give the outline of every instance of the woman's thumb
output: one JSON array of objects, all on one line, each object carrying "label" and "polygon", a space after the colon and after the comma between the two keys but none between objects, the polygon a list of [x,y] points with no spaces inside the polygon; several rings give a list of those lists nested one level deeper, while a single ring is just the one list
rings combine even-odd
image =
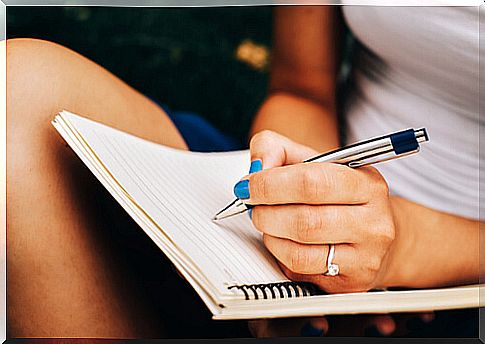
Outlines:
[{"label": "woman's thumb", "polygon": [[256,169],[265,169],[298,163],[317,154],[317,152],[311,148],[295,142],[284,136],[272,131],[264,130],[254,135],[250,141],[251,167],[252,172],[257,172]]}]

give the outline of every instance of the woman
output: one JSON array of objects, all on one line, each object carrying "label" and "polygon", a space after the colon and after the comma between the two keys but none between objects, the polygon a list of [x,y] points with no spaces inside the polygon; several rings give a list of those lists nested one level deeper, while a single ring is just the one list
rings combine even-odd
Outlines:
[{"label": "woman", "polygon": [[[257,205],[251,214],[255,226],[264,233],[264,242],[291,279],[313,281],[328,292],[344,292],[391,286],[426,287],[476,282],[479,276],[478,257],[479,233],[477,187],[478,157],[472,130],[478,131],[476,74],[471,71],[479,41],[467,28],[478,22],[478,10],[453,8],[423,14],[424,9],[345,7],[344,12],[353,33],[374,51],[363,54],[356,66],[355,90],[346,109],[348,142],[412,126],[426,126],[432,138],[427,152],[377,167],[354,170],[328,164],[317,166],[295,164],[306,157],[339,146],[339,126],[336,113],[336,80],[338,61],[339,22],[337,8],[319,7],[275,7],[275,37],[270,94],[257,114],[251,132],[251,154],[253,160],[261,160],[264,170],[248,176],[251,201]],[[158,337],[161,332],[149,307],[139,302],[140,294],[126,276],[122,264],[115,260],[116,250],[103,236],[112,224],[98,208],[95,201],[100,189],[72,153],[62,145],[49,123],[56,112],[66,109],[155,142],[187,150],[185,142],[165,112],[149,100],[98,66],[73,52],[54,44],[35,40],[13,40],[7,42],[8,214],[8,297],[9,337],[51,336],[56,337]],[[342,271],[335,277],[323,276],[329,244],[336,244],[335,261]],[[442,39],[459,36],[460,47],[442,53]],[[437,13],[439,18],[457,15],[458,26],[428,20]],[[466,131],[466,136],[450,136],[450,128]],[[469,63],[455,63],[455,57],[466,58]],[[435,31],[446,31],[438,41]],[[441,53],[431,57],[427,49]]]},{"label": "woman", "polygon": [[[347,143],[410,127],[427,127],[432,141],[417,156],[356,170],[330,164],[304,164],[273,168],[299,162],[320,152],[339,146],[338,127],[335,100],[337,35],[333,30],[336,26],[336,14],[331,8],[276,8],[275,34],[271,86],[272,92],[256,116],[252,130],[251,159],[262,160],[264,171],[249,176],[248,203],[263,204],[252,209],[252,222],[264,235],[264,241],[290,279],[313,282],[328,292],[348,292],[390,287],[422,288],[479,282],[479,162],[484,158],[478,155],[478,130],[483,125],[478,116],[478,7],[401,7],[343,6],[345,21],[363,46],[354,63],[353,91],[346,95],[345,114]],[[329,244],[335,244],[335,258],[341,273],[334,277],[325,276]],[[269,128],[287,137],[262,131]],[[327,324],[320,322],[318,326],[325,328]]]}]

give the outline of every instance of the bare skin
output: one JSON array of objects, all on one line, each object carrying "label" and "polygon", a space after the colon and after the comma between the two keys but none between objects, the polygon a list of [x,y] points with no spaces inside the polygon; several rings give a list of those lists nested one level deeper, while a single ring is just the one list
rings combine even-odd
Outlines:
[{"label": "bare skin", "polygon": [[99,187],[89,172],[62,141],[50,123],[56,113],[65,109],[152,141],[181,149],[188,149],[183,139],[166,114],[154,103],[99,66],[76,53],[53,43],[28,39],[15,39],[2,43],[3,54],[7,48],[7,221],[8,337],[115,337],[120,338],[143,337],[162,337],[161,329],[151,322],[151,312],[137,301],[139,296],[120,266],[108,240],[101,235],[110,229],[110,224],[96,207]]},{"label": "bare skin", "polygon": [[[251,137],[266,130],[274,131],[320,152],[329,150],[339,146],[336,107],[336,74],[339,58],[340,14],[335,6],[277,6],[274,11],[272,66],[269,93],[255,117],[251,131]],[[483,223],[436,211],[405,199],[390,197],[394,221],[397,227],[396,238],[389,250],[385,286],[402,286],[418,288],[442,286],[464,283],[476,283],[485,272],[479,270],[479,245],[485,245],[484,235],[479,236],[479,228]],[[251,323],[253,333],[259,336],[273,336],[288,332],[288,322],[281,322],[284,326],[278,326],[278,320]],[[392,333],[396,325],[390,316],[380,316],[371,321],[379,326],[385,323],[385,334]],[[319,280],[321,276],[296,273],[287,269],[288,278],[299,280]],[[328,329],[328,322],[323,318],[312,320],[317,328]],[[429,272],[425,276],[416,269],[418,265]],[[284,243],[280,241],[279,249],[285,248]],[[430,248],[429,242],[436,243]],[[297,324],[297,332],[302,325]],[[261,224],[262,229],[268,226]]]},{"label": "bare skin", "polygon": [[[109,243],[101,236],[113,226],[96,207],[99,185],[69,149],[65,147],[50,123],[56,112],[66,109],[158,143],[185,149],[186,145],[169,119],[155,104],[100,67],[73,52],[54,44],[35,40],[8,40],[7,150],[8,256],[8,337],[162,337],[163,333],[152,320],[150,309],[139,303],[138,291],[130,284]],[[338,20],[330,7],[277,7],[275,26],[275,51],[272,64],[271,93],[258,112],[252,130],[252,135],[264,129],[271,129],[319,151],[338,147],[338,129],[335,110],[335,77],[338,41],[334,26]],[[388,274],[389,284],[410,285],[417,282],[410,265],[402,266],[400,262],[425,261],[433,272],[437,262],[449,260],[450,247],[460,247],[465,251],[463,263],[473,263],[478,255],[478,223],[430,210],[409,201],[395,198],[391,201],[396,223],[402,233],[408,232],[416,236],[417,247],[412,250],[406,245],[394,245],[388,271],[401,271],[398,275]],[[476,264],[467,264],[469,271],[458,270],[461,261],[454,261],[445,275],[452,280],[443,280],[439,275],[429,274],[417,287],[444,285],[477,280],[478,273]],[[254,330],[263,329],[258,335],[278,335],[278,331],[267,331],[272,322],[257,322]],[[429,252],[426,243],[433,239],[448,238]],[[413,220],[430,229],[415,233],[411,230],[417,227]],[[298,280],[302,275],[288,271],[291,277]],[[328,326],[324,318],[319,318],[320,327]],[[377,320],[393,323],[389,316]],[[299,126],[294,125],[295,114],[299,116]],[[404,243],[399,237],[397,232],[396,243]]]},{"label": "bare skin", "polygon": [[[297,142],[311,147],[319,151],[326,151],[339,146],[337,118],[336,112],[335,89],[339,55],[335,52],[339,50],[339,21],[336,10],[333,6],[278,6],[274,8],[273,47],[269,94],[256,115],[251,130],[251,136],[260,131],[267,129],[277,132]],[[297,117],[299,125],[294,125]]]},{"label": "bare skin", "polygon": [[[257,134],[268,130],[279,133],[296,142],[314,149],[319,152],[326,151],[339,146],[338,137],[338,124],[336,118],[336,73],[339,57],[339,26],[340,16],[337,8],[333,6],[279,6],[274,9],[274,42],[269,95],[262,105],[253,122],[251,133],[253,141]],[[436,211],[405,199],[391,197],[393,218],[400,230],[396,234],[397,239],[393,244],[387,269],[385,287],[402,286],[416,288],[444,286],[465,283],[476,283],[479,279],[479,240],[479,228],[480,222]],[[429,273],[423,276],[415,268],[416,264],[425,264]],[[276,150],[274,146],[263,153],[268,155]],[[402,239],[412,236],[415,240]],[[429,242],[435,242],[432,248]],[[264,147],[270,147],[269,143]]]}]

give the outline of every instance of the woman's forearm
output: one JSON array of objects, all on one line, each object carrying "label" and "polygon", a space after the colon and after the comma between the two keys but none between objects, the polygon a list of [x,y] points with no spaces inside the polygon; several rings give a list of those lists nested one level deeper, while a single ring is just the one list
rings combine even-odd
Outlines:
[{"label": "woman's forearm", "polygon": [[401,198],[392,197],[392,205],[396,227],[396,238],[393,245],[389,251],[387,274],[383,279],[384,286],[396,286],[418,288],[436,287],[469,283],[478,283],[480,274],[485,273],[480,270],[479,254],[480,240],[484,235],[479,236],[480,222],[467,219],[433,210]]},{"label": "woman's forearm", "polygon": [[250,138],[257,132],[267,129],[280,133],[298,142],[311,147],[319,151],[325,151],[338,147],[339,143],[335,108],[336,78],[339,65],[340,35],[342,27],[340,12],[330,6],[278,6],[274,8],[273,42],[271,58],[271,72],[269,86],[269,95],[256,114],[250,133]]},{"label": "woman's forearm", "polygon": [[[437,211],[398,197],[391,197],[396,229],[396,238],[389,252],[381,282],[381,287],[400,287],[421,288],[472,283],[478,283],[480,274],[485,275],[485,271],[480,271],[479,253],[480,239],[485,240],[485,233],[479,236],[480,222],[459,217]],[[260,131],[269,129],[288,137],[297,142],[305,144],[319,151],[325,151],[339,147],[338,128],[335,113],[326,106],[291,93],[278,92],[270,95],[262,105],[256,116],[251,129],[251,136]],[[485,241],[481,246],[485,247]]]},{"label": "woman's forearm", "polygon": [[311,147],[319,151],[325,151],[339,147],[338,127],[334,109],[291,93],[277,92],[269,95],[258,111],[253,122],[250,134],[250,138],[256,133],[263,130],[272,130],[290,138],[295,141]]}]

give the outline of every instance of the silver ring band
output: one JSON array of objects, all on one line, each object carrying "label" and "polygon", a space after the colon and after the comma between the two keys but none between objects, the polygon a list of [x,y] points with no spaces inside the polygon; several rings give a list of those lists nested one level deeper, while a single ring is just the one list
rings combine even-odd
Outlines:
[{"label": "silver ring band", "polygon": [[335,276],[339,274],[339,267],[338,265],[333,263],[333,261],[335,254],[335,246],[336,245],[333,244],[329,245],[329,250],[327,260],[326,262],[327,268],[326,272],[323,274],[326,276]]}]

